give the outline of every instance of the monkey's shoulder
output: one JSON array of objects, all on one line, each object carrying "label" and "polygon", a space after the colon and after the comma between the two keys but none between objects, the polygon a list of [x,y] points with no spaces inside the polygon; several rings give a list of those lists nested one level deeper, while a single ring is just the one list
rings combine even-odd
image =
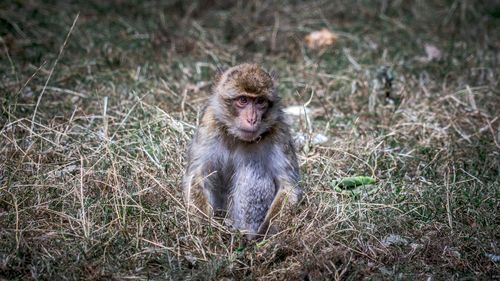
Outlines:
[{"label": "monkey's shoulder", "polygon": [[213,107],[211,106],[207,106],[203,109],[201,117],[201,121],[198,127],[198,130],[202,130],[209,134],[209,135],[214,134],[217,132],[218,125],[215,116],[215,111]]},{"label": "monkey's shoulder", "polygon": [[274,127],[272,132],[270,134],[272,137],[271,141],[276,144],[280,146],[283,151],[288,155],[295,155],[295,148],[291,133],[289,129],[289,125],[284,121],[278,121],[278,125]]}]

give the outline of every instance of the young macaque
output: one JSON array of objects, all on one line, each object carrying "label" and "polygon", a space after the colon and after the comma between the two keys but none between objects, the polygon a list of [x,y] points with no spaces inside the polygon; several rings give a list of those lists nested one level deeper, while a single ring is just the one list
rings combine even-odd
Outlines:
[{"label": "young macaque", "polygon": [[225,211],[233,226],[246,234],[248,239],[254,239],[267,233],[273,219],[284,209],[298,203],[302,195],[302,189],[299,185],[299,171],[295,152],[290,134],[275,87],[275,79],[256,64],[241,64],[227,70],[216,79],[212,95],[201,119],[199,127],[189,148],[187,169],[183,179],[183,190],[186,203],[189,211],[200,211],[210,217],[217,211]]}]

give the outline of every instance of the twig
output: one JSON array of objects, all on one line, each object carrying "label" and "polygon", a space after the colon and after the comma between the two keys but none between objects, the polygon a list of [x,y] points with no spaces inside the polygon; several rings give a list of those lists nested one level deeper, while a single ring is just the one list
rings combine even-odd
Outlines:
[{"label": "twig", "polygon": [[41,92],[38,98],[33,114],[31,127],[30,138],[31,138],[34,127],[34,122],[36,117],[37,111],[38,108],[44,93],[51,78],[55,68],[59,60],[62,55],[63,51],[66,46],[70,36],[75,26],[79,16],[79,12],[75,18],[71,27],[61,47],[60,48],[58,55],[50,71],[49,75]]},{"label": "twig", "polygon": [[273,52],[276,48],[276,41],[277,35],[279,28],[280,21],[279,14],[278,12],[275,12],[275,22],[273,27],[271,43],[271,50],[273,50]]},{"label": "twig", "polygon": [[77,92],[72,90],[55,87],[47,86],[44,88],[47,90],[51,90],[53,91],[76,96],[83,98],[87,98],[87,95],[83,93]]},{"label": "twig", "polygon": [[9,53],[9,51],[4,39],[1,36],[0,38],[0,42],[1,40],[3,47],[4,45],[4,50],[7,57],[10,65],[11,67],[12,72],[14,75],[16,80],[16,84],[20,85],[19,84],[19,78],[14,64]]}]

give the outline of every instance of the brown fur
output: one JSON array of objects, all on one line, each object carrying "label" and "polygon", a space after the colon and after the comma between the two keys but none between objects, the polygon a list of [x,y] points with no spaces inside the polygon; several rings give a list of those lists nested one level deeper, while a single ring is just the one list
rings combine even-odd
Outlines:
[{"label": "brown fur", "polygon": [[[275,82],[271,76],[259,66],[254,64],[242,64],[229,69],[217,78],[214,88],[214,93],[201,119],[201,123],[189,149],[188,166],[183,182],[186,202],[191,210],[198,210],[211,217],[215,211],[225,211],[233,222],[233,226],[246,233],[250,239],[266,234],[274,219],[283,212],[284,207],[296,205],[301,198],[302,190],[298,183],[298,166],[288,126],[284,121],[279,98],[275,90]],[[264,103],[256,104],[258,97],[265,98]],[[242,96],[247,98],[243,105],[239,103]],[[244,128],[255,128],[249,134]],[[256,127],[249,127],[248,123]]]},{"label": "brown fur", "polygon": [[264,96],[272,100],[274,99],[273,93],[269,91],[273,88],[274,84],[273,78],[258,65],[254,64],[241,64],[222,74],[217,84],[216,91],[221,92],[222,96],[232,98],[236,97],[229,91],[217,91],[220,89],[229,89],[234,90],[234,93],[245,93],[253,97]]}]

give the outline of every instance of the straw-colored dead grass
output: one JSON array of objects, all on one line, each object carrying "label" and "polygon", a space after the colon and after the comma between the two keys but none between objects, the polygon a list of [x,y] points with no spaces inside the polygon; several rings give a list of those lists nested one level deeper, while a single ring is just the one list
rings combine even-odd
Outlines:
[{"label": "straw-colored dead grass", "polygon": [[[418,279],[492,279],[500,277],[498,264],[490,256],[500,254],[498,245],[499,169],[499,60],[498,6],[457,1],[450,5],[429,1],[355,3],[351,1],[324,1],[279,3],[217,1],[144,3],[91,1],[85,4],[71,4],[64,1],[0,4],[1,63],[0,198],[0,278],[26,280],[126,279],[301,280]],[[306,143],[298,146],[305,198],[293,216],[280,220],[281,232],[267,240],[241,247],[241,237],[218,220],[201,224],[185,211],[179,186],[184,167],[184,153],[210,89],[212,72],[218,67],[246,61],[255,61],[280,72],[280,91],[287,105],[303,105],[312,110],[309,122],[304,118],[292,119],[293,131],[311,136],[321,132],[330,138],[323,144]],[[331,181],[350,175],[373,175],[378,181],[374,192],[351,196],[333,191]],[[340,36],[334,46],[318,51],[308,50],[302,42],[305,34],[325,27],[332,29]],[[445,55],[439,60],[425,61],[424,43],[436,45]]]}]

